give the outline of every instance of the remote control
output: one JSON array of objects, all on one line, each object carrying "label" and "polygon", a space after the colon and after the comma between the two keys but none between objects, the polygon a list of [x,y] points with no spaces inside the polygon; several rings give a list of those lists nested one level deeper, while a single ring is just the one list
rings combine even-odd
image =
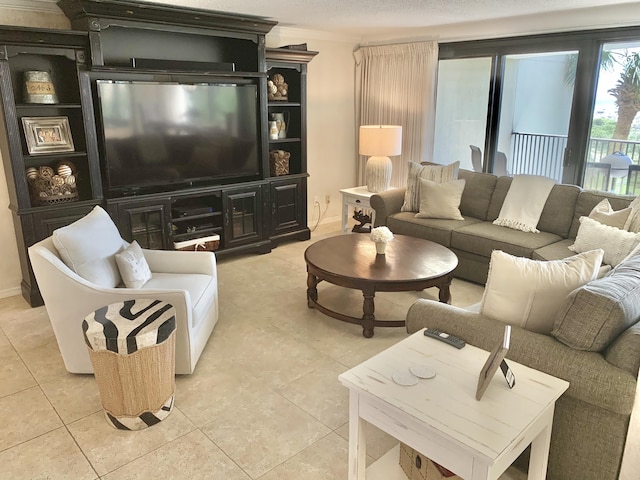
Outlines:
[{"label": "remote control", "polygon": [[437,339],[454,347],[460,349],[466,345],[465,341],[459,338],[436,329],[430,328],[424,329],[424,335]]}]

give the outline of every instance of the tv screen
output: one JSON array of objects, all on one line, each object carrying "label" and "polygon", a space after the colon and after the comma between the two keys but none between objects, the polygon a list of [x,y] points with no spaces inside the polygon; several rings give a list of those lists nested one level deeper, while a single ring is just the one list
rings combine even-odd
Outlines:
[{"label": "tv screen", "polygon": [[258,128],[258,107],[257,86],[253,84],[194,84],[127,82],[98,80],[97,85],[104,143],[104,159],[107,190],[113,190],[199,181],[218,181],[227,178],[252,177],[260,174],[260,154]]}]

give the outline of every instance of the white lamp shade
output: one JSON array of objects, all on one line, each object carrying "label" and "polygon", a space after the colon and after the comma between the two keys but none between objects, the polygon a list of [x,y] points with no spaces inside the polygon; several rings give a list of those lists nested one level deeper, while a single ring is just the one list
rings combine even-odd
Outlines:
[{"label": "white lamp shade", "polygon": [[371,125],[367,126],[361,126],[359,132],[359,154],[369,156],[395,156],[401,154],[402,140],[402,127],[389,125]]}]

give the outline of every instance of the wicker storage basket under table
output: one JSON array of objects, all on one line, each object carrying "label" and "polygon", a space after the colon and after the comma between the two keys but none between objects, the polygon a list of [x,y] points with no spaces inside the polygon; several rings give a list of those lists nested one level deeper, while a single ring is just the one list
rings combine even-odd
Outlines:
[{"label": "wicker storage basket under table", "polygon": [[220,239],[219,235],[213,235],[211,236],[203,237],[195,239],[178,242],[174,242],[174,249],[181,251],[214,251],[218,249]]},{"label": "wicker storage basket under table", "polygon": [[402,469],[409,480],[461,480],[461,478],[437,464],[404,443],[400,443],[400,454],[399,463]]},{"label": "wicker storage basket under table", "polygon": [[139,299],[116,303],[100,308],[85,318],[82,326],[106,418],[109,424],[118,429],[127,430],[140,430],[158,423],[166,418],[173,409],[175,386],[175,331],[176,327],[175,310],[171,304],[154,299]]}]

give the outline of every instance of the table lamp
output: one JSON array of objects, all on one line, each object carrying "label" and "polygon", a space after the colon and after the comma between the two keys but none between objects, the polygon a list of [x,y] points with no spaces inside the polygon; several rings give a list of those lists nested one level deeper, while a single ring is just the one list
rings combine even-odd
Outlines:
[{"label": "table lamp", "polygon": [[389,189],[392,171],[392,164],[389,156],[401,155],[402,135],[402,127],[389,125],[368,125],[366,126],[361,126],[359,132],[359,154],[369,156],[366,166],[365,173],[365,178],[368,191],[373,192],[381,192]]}]

